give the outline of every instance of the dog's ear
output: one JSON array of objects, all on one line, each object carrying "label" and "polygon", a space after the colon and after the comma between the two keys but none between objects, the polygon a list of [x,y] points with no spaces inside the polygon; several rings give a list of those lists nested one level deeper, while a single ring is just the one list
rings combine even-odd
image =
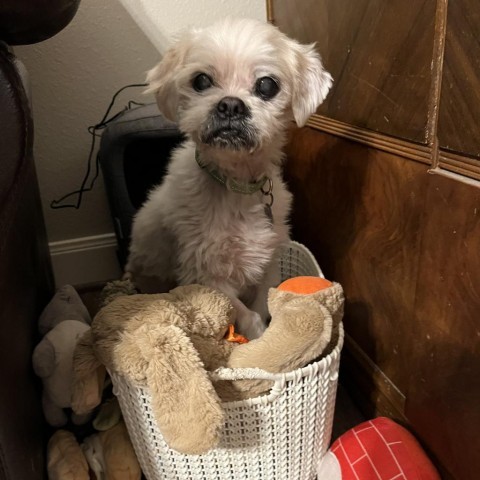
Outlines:
[{"label": "dog's ear", "polygon": [[177,73],[183,65],[187,53],[191,44],[189,35],[188,34],[176,42],[165,54],[161,62],[148,72],[146,80],[149,86],[144,93],[154,93],[158,106],[160,110],[166,118],[172,121],[176,121],[179,95],[176,80]]},{"label": "dog's ear", "polygon": [[306,45],[302,45],[295,42],[296,58],[297,62],[293,86],[292,99],[292,108],[295,121],[299,127],[303,126],[311,115],[315,112],[319,105],[323,102],[327,95],[333,82],[331,75],[324,69],[319,55],[314,48],[314,44]]}]

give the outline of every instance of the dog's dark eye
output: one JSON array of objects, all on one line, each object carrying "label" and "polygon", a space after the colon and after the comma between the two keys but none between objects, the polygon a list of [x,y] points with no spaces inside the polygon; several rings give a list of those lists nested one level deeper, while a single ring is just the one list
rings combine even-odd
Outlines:
[{"label": "dog's dark eye", "polygon": [[192,84],[193,88],[198,92],[204,91],[205,90],[211,87],[213,84],[211,77],[204,73],[200,73],[193,79]]},{"label": "dog's dark eye", "polygon": [[280,89],[277,81],[270,77],[267,76],[260,78],[256,81],[255,88],[255,93],[264,100],[268,100],[274,97],[278,93]]}]

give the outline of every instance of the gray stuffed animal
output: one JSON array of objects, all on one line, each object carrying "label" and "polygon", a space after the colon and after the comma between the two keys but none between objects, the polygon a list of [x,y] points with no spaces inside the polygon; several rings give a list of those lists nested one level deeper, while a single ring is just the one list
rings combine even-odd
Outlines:
[{"label": "gray stuffed animal", "polygon": [[[43,311],[39,321],[39,331],[44,336],[33,352],[33,365],[35,373],[42,379],[43,385],[42,404],[45,417],[49,424],[56,427],[61,427],[67,423],[68,418],[63,409],[71,407],[71,393],[73,357],[73,352],[78,340],[90,327],[91,319],[88,311],[74,288],[69,285],[65,285],[57,291],[53,298]],[[89,416],[72,414],[72,421],[77,424],[85,423]]]}]

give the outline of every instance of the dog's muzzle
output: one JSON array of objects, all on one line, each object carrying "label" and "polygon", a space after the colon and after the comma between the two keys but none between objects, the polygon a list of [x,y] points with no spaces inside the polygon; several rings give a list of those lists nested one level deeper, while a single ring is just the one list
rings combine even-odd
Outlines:
[{"label": "dog's muzzle", "polygon": [[256,147],[258,142],[256,129],[250,124],[251,114],[250,110],[240,98],[234,97],[223,97],[210,113],[208,120],[201,136],[202,143],[223,148],[229,148],[237,150],[244,149],[251,149]]}]

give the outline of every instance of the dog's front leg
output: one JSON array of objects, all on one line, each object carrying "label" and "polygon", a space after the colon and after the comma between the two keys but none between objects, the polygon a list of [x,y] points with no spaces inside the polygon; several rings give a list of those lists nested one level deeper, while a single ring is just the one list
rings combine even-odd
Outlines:
[{"label": "dog's front leg", "polygon": [[236,326],[239,332],[240,333],[250,340],[260,337],[266,329],[266,322],[258,313],[248,308],[239,298],[239,293],[229,285],[218,282],[209,286],[219,290],[229,297],[232,304],[236,311]]},{"label": "dog's front leg", "polygon": [[141,293],[165,293],[178,285],[174,275],[176,252],[175,247],[176,243],[172,235],[167,228],[163,227],[159,220],[157,223],[148,220],[153,214],[148,212],[153,208],[151,204],[147,203],[143,210],[141,210],[133,225],[132,238],[128,260],[125,269],[124,279],[130,279]]},{"label": "dog's front leg", "polygon": [[281,282],[281,277],[280,264],[278,258],[278,253],[276,253],[267,268],[260,284],[255,287],[255,294],[252,302],[248,303],[248,307],[255,312],[259,314],[265,326],[270,316],[268,309],[268,293],[270,288],[276,288]]},{"label": "dog's front leg", "polygon": [[262,335],[266,328],[266,323],[258,313],[250,309],[240,300],[236,297],[231,298],[232,304],[235,308],[237,312],[237,326],[240,333],[250,340],[256,339]]}]

